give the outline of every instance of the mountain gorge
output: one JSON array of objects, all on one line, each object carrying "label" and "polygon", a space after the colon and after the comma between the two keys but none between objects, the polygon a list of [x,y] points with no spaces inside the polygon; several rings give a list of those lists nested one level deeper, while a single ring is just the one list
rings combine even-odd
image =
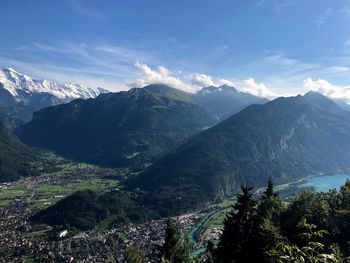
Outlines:
[{"label": "mountain gorge", "polygon": [[94,99],[83,100],[79,99],[70,103],[46,108],[35,113],[32,121],[18,129],[16,133],[23,142],[31,146],[53,150],[57,153],[77,160],[106,166],[123,167],[153,160],[157,156],[177,146],[186,139],[213,125],[216,121],[205,109],[192,102],[187,93],[162,85],[152,85],[142,88],[135,88],[125,92],[103,94]]},{"label": "mountain gorge", "polygon": [[219,197],[229,196],[236,192],[241,184],[246,184],[257,187],[262,186],[270,176],[278,183],[293,181],[311,174],[349,168],[350,158],[350,114],[330,100],[318,93],[310,92],[303,96],[276,99],[264,105],[252,105],[198,135],[149,167],[146,171],[129,182],[128,189],[138,187],[144,190],[158,191],[167,187],[191,185],[214,198]]},{"label": "mountain gorge", "polygon": [[0,112],[4,114],[9,118],[17,121],[10,123],[16,127],[21,123],[24,123],[30,121],[34,112],[45,107],[69,102],[80,97],[84,99],[97,97],[99,94],[109,92],[101,88],[89,88],[76,84],[62,84],[57,82],[46,80],[36,80],[26,75],[21,74],[10,68],[0,69]]}]

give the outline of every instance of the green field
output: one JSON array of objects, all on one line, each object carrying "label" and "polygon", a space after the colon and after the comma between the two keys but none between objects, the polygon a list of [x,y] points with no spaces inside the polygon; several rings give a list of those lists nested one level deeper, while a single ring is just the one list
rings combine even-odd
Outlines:
[{"label": "green field", "polygon": [[[39,177],[45,177],[47,178],[54,177],[62,179],[51,184],[35,184],[25,183],[20,180],[12,186],[6,189],[0,190],[0,209],[4,208],[17,198],[26,198],[30,203],[32,209],[42,209],[54,204],[64,197],[76,191],[89,189],[102,192],[119,187],[119,181],[114,177],[118,177],[121,171],[117,169],[100,168],[90,164],[74,162],[63,158],[49,152],[42,152],[42,160],[32,164],[40,173]],[[78,181],[75,181],[64,183],[59,182],[72,175],[78,175],[86,179]]]},{"label": "green field", "polygon": [[[60,176],[68,174],[73,172],[77,170],[84,170],[88,172],[89,170],[90,169],[95,167],[92,165],[87,164],[83,163],[65,162],[58,164],[54,167],[53,171],[43,171],[42,176]],[[90,176],[97,175],[91,172],[89,173],[83,173],[86,175],[92,175]]]},{"label": "green field", "polygon": [[88,189],[102,192],[107,190],[116,188],[119,186],[119,182],[117,180],[105,179],[92,179],[90,180],[86,180],[78,182],[64,184],[62,185],[55,185],[45,184],[41,185],[34,190],[34,195],[31,204],[31,208],[36,209],[42,209],[54,204],[59,200],[76,191],[80,190],[84,190]]},{"label": "green field", "polygon": [[99,191],[101,192],[116,188],[119,186],[119,182],[117,180],[97,178],[93,178],[88,180],[84,180],[77,182],[62,184],[55,185],[51,184],[42,184],[34,187],[29,185],[21,184],[16,185],[0,191],[0,208],[6,206],[13,200],[17,198],[26,198],[30,201],[32,209],[42,209],[54,204],[59,200],[64,197],[76,191],[81,190],[89,189]]},{"label": "green field", "polygon": [[208,218],[203,227],[206,229],[207,228],[217,228],[222,226],[223,221],[226,216],[226,215],[232,208],[233,203],[234,205],[235,199],[235,198],[231,199],[227,199],[220,203],[216,205],[214,209],[216,210],[215,213],[214,213]]}]

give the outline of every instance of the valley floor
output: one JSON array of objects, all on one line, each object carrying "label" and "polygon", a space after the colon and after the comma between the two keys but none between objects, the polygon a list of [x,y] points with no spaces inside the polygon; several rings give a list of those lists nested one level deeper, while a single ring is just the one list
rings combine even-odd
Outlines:
[{"label": "valley floor", "polygon": [[[152,220],[143,224],[126,224],[111,228],[107,225],[99,224],[94,230],[83,232],[69,230],[66,237],[53,241],[50,235],[52,227],[47,225],[35,225],[31,223],[30,218],[36,211],[43,209],[54,204],[59,200],[78,190],[90,189],[102,193],[113,190],[117,190],[120,185],[118,179],[122,176],[120,172],[82,164],[66,163],[55,174],[45,174],[41,176],[24,178],[12,183],[4,183],[0,185],[0,262],[123,262],[123,255],[126,248],[129,244],[135,243],[143,249],[148,262],[156,262],[158,248],[164,241],[165,220]],[[194,255],[199,256],[204,252],[207,240],[217,240],[221,233],[222,223],[227,213],[231,208],[236,199],[228,199],[218,204],[212,205],[203,211],[174,217],[182,229],[188,233],[189,240],[195,245]],[[303,180],[296,182],[275,187],[286,200],[304,188],[299,187]]]}]

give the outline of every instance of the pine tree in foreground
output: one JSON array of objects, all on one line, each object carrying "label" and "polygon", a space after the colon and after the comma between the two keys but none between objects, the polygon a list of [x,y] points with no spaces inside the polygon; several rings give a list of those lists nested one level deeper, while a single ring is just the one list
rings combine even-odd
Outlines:
[{"label": "pine tree in foreground", "polygon": [[232,211],[228,215],[224,221],[224,226],[218,247],[217,253],[218,261],[224,263],[232,263],[257,262],[255,256],[252,252],[255,246],[255,240],[253,230],[253,224],[256,211],[256,202],[252,199],[251,188],[242,185],[241,189],[241,193],[237,195],[237,201],[234,205]]},{"label": "pine tree in foreground", "polygon": [[268,182],[268,184],[263,194],[262,199],[263,200],[273,198],[278,196],[277,193],[274,192],[273,184],[272,179],[273,178],[269,177]]},{"label": "pine tree in foreground", "polygon": [[162,257],[161,262],[164,263],[195,263],[196,261],[192,258],[192,252],[193,248],[187,237],[181,237],[179,231],[179,227],[171,218],[167,219],[165,235],[165,242],[161,250]]},{"label": "pine tree in foreground", "polygon": [[266,253],[266,252],[275,247],[279,244],[285,241],[285,239],[283,236],[280,223],[280,216],[284,208],[283,204],[279,197],[277,193],[274,192],[273,185],[271,178],[270,177],[267,186],[257,206],[257,211],[254,222],[254,231],[256,238],[256,249],[251,252],[259,255],[260,261],[258,261],[262,263],[267,262],[271,262]]}]

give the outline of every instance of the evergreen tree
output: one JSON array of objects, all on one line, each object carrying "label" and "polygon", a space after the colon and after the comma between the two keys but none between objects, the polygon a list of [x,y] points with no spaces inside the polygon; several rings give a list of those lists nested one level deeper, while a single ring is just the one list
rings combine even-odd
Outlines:
[{"label": "evergreen tree", "polygon": [[348,255],[350,255],[350,182],[348,178],[346,182],[346,183],[341,187],[339,195],[340,195],[340,207],[336,212],[336,221],[339,228],[338,242],[344,249],[345,247],[344,252]]},{"label": "evergreen tree", "polygon": [[192,252],[193,248],[188,239],[180,236],[179,227],[171,218],[167,219],[165,235],[165,242],[162,248],[162,263],[190,263],[195,262],[192,256]]},{"label": "evergreen tree", "polygon": [[274,198],[272,197],[277,197],[277,193],[274,192],[273,184],[272,179],[273,178],[269,177],[268,182],[268,184],[263,194],[262,198],[263,200],[265,199]]},{"label": "evergreen tree", "polygon": [[179,226],[170,218],[168,218],[166,223],[165,238],[165,242],[162,248],[162,257],[167,260],[171,260],[174,258],[175,248],[177,246],[180,239],[179,236]]},{"label": "evergreen tree", "polygon": [[255,213],[256,213],[255,202],[252,198],[251,189],[245,186],[241,186],[241,193],[237,195],[237,201],[234,205],[232,210],[228,215],[224,221],[224,226],[218,248],[218,258],[221,263],[239,263],[250,262],[248,263],[258,262],[255,254],[251,252],[255,246],[255,240],[253,230],[253,225]]},{"label": "evergreen tree", "polygon": [[256,247],[253,253],[259,254],[262,262],[270,262],[266,255],[266,252],[275,247],[284,240],[280,224],[280,215],[283,210],[283,205],[276,192],[274,192],[273,185],[271,178],[269,178],[268,184],[260,201],[257,207],[257,211],[254,223],[254,230],[256,238]]},{"label": "evergreen tree", "polygon": [[133,244],[133,245],[128,246],[125,252],[124,258],[126,263],[142,263],[144,262],[143,257],[143,252],[137,245]]},{"label": "evergreen tree", "polygon": [[215,263],[216,261],[216,252],[214,244],[210,239],[207,244],[206,253],[206,261],[204,262],[209,263]]}]

